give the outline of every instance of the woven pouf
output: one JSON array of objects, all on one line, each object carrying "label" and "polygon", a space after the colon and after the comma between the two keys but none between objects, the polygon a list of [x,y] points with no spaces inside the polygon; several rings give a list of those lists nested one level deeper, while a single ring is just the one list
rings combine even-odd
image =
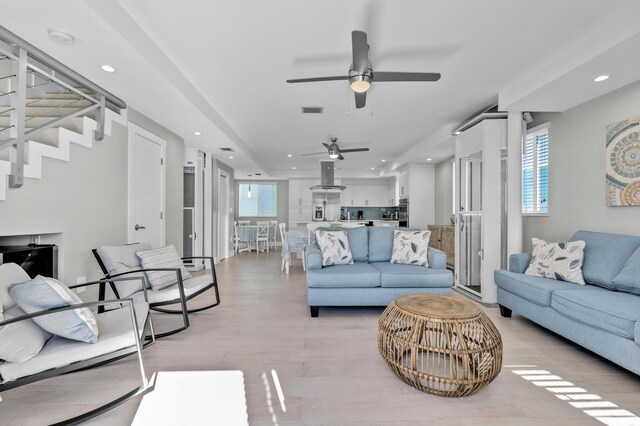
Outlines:
[{"label": "woven pouf", "polygon": [[501,336],[495,326],[483,312],[471,302],[446,296],[425,294],[413,294],[399,297],[388,306],[380,318],[378,326],[378,348],[382,356],[390,367],[400,379],[419,390],[446,397],[460,397],[472,394],[490,384],[501,370],[502,360],[502,341]]}]

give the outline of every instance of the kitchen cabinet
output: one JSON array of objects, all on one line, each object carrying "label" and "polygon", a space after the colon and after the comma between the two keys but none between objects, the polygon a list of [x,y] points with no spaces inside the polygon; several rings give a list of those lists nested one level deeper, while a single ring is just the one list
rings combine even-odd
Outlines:
[{"label": "kitchen cabinet", "polygon": [[409,195],[409,171],[407,170],[403,172],[402,172],[399,177],[399,196],[402,197],[408,197]]},{"label": "kitchen cabinet", "polygon": [[312,212],[313,196],[310,187],[319,184],[319,179],[289,179],[289,228],[293,229],[312,221]]},{"label": "kitchen cabinet", "polygon": [[397,205],[395,198],[395,182],[381,181],[365,183],[361,181],[350,182],[346,180],[343,182],[346,188],[341,194],[341,205],[344,207],[387,207]]}]

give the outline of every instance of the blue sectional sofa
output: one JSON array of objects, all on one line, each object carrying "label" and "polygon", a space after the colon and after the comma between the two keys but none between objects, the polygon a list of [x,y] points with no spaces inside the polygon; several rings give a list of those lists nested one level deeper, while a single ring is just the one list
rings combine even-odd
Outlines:
[{"label": "blue sectional sofa", "polygon": [[308,290],[308,302],[312,317],[318,317],[319,306],[385,306],[399,296],[411,293],[429,293],[450,295],[453,281],[452,272],[446,269],[447,259],[443,252],[432,248],[428,249],[428,267],[390,263],[393,246],[393,227],[358,227],[344,229],[347,233],[350,247],[354,260],[354,264],[322,267],[322,254],[317,244],[308,245],[305,250],[306,270],[306,278]]},{"label": "blue sectional sofa", "polygon": [[497,298],[503,316],[510,317],[512,310],[578,344],[610,360],[635,373],[640,375],[640,236],[635,236],[579,231],[571,237],[571,241],[582,240],[586,243],[584,253],[583,274],[586,285],[580,285],[524,274],[531,259],[531,253],[515,254],[510,257],[509,271],[497,270],[494,276],[498,289]]}]

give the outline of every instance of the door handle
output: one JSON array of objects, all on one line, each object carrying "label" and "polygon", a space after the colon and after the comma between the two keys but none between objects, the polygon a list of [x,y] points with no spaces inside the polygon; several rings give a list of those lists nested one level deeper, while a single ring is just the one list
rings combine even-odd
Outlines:
[{"label": "door handle", "polygon": [[134,228],[137,231],[141,229],[146,229],[146,227],[145,226],[141,226],[137,224],[136,224]]}]

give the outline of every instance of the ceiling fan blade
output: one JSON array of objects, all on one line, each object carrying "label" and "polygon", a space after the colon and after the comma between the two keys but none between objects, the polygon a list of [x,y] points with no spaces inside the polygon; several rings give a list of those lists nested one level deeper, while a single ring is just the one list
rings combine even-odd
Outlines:
[{"label": "ceiling fan blade", "polygon": [[373,80],[376,82],[387,82],[410,81],[438,81],[441,77],[441,73],[430,73],[408,72],[373,72]]},{"label": "ceiling fan blade", "polygon": [[352,149],[341,149],[340,151],[341,153],[356,152],[362,152],[369,151],[369,148],[356,148]]},{"label": "ceiling fan blade", "polygon": [[344,80],[348,80],[350,76],[333,76],[329,77],[321,77],[311,78],[295,79],[291,79],[287,80],[286,79],[287,83],[301,83],[312,82],[329,81]]},{"label": "ceiling fan blade", "polygon": [[344,158],[341,153],[340,155],[339,153],[338,160],[344,160]]},{"label": "ceiling fan blade", "polygon": [[301,156],[306,156],[319,155],[323,154],[321,155],[324,155],[328,153],[326,151],[314,153],[301,154]]},{"label": "ceiling fan blade", "polygon": [[326,143],[322,143],[322,145],[326,148],[328,149],[326,150],[330,150],[330,145]]},{"label": "ceiling fan blade", "polygon": [[369,67],[368,53],[369,47],[367,43],[367,34],[362,31],[352,31],[352,47],[353,65],[353,69],[357,71],[366,71]]},{"label": "ceiling fan blade", "polygon": [[359,109],[364,107],[366,103],[366,92],[355,92],[354,91],[356,108]]}]

